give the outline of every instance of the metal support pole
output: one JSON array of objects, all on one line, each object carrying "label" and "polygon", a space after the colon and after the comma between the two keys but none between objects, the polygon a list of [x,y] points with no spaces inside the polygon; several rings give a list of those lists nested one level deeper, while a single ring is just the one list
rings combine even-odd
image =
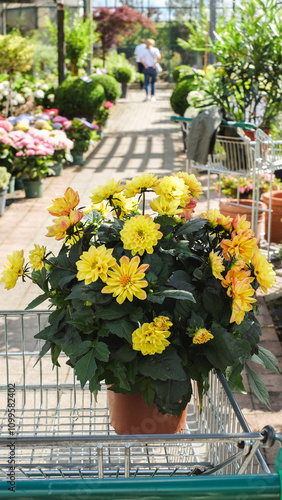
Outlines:
[{"label": "metal support pole", "polygon": [[64,81],[65,77],[65,51],[64,28],[64,0],[57,0],[57,28],[58,38],[57,36],[58,42],[58,81],[59,85]]},{"label": "metal support pole", "polygon": [[6,35],[6,3],[2,3],[2,6],[0,3],[1,13],[1,33],[2,35]]},{"label": "metal support pole", "polygon": [[84,12],[86,17],[89,18],[90,22],[90,41],[89,54],[87,64],[87,74],[90,75],[92,74],[92,69],[93,49],[93,21],[92,4],[91,0],[84,0],[85,4],[85,8]]},{"label": "metal support pole", "polygon": [[[215,38],[214,34],[216,29],[216,0],[210,0],[210,13],[209,32],[209,36],[212,42],[214,42]],[[215,54],[214,54],[210,52],[208,54],[208,64],[213,65],[214,65],[216,61]]]}]

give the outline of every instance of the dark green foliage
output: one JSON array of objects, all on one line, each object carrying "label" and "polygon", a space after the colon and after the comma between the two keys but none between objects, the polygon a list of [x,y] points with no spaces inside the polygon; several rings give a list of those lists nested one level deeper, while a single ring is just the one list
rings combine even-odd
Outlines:
[{"label": "dark green foliage", "polygon": [[123,66],[125,67],[120,67],[116,69],[115,74],[115,76],[118,82],[123,83],[128,83],[131,81],[132,75],[133,74],[132,69],[128,66]]},{"label": "dark green foliage", "polygon": [[187,65],[180,65],[173,69],[172,75],[173,81],[177,83],[183,76],[183,75],[190,74],[191,72],[191,67]]},{"label": "dark green foliage", "polygon": [[121,89],[119,84],[116,79],[112,76],[105,74],[101,75],[93,75],[92,77],[93,81],[100,84],[104,87],[105,95],[106,100],[111,102],[114,103],[120,97],[121,93]]},{"label": "dark green foliage", "polygon": [[176,86],[171,96],[170,101],[171,106],[174,112],[179,115],[184,116],[185,111],[188,107],[187,97],[190,91],[196,90],[196,80],[194,75],[186,75]]},{"label": "dark green foliage", "polygon": [[80,116],[87,117],[91,116],[95,117],[95,112],[106,100],[104,88],[94,77],[91,82],[87,83],[80,78],[74,77],[69,77],[56,89],[54,106],[58,108],[61,115],[63,115],[71,119],[76,116]]}]

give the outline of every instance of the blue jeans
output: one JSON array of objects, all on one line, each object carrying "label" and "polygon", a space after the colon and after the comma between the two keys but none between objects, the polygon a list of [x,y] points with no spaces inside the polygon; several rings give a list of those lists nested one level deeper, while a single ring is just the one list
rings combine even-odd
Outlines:
[{"label": "blue jeans", "polygon": [[149,94],[149,90],[150,80],[151,78],[151,95],[153,96],[155,93],[156,84],[157,76],[157,70],[152,67],[147,67],[149,68],[144,68],[144,82],[145,90],[147,95]]}]

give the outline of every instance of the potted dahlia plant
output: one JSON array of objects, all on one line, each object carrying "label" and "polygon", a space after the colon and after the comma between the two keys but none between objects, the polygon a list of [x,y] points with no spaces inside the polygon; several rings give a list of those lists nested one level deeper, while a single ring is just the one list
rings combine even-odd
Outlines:
[{"label": "potted dahlia plant", "polygon": [[[183,428],[183,416],[192,392],[192,380],[197,382],[200,396],[207,390],[209,371],[216,369],[222,371],[233,390],[244,391],[241,373],[245,367],[250,377],[251,388],[264,403],[269,404],[265,387],[251,367],[254,362],[262,363],[268,368],[278,370],[277,361],[271,353],[259,345],[261,330],[256,314],[256,290],[260,287],[264,292],[275,283],[275,273],[258,248],[256,239],[245,217],[223,217],[218,210],[210,210],[194,220],[192,214],[203,188],[194,175],[180,172],[160,178],[153,174],[146,173],[122,184],[118,181],[111,180],[91,192],[91,205],[85,209],[79,207],[79,194],[69,186],[62,197],[54,199],[48,208],[49,213],[54,217],[46,235],[62,241],[61,250],[54,255],[43,245],[35,245],[27,263],[22,249],[9,256],[1,280],[9,291],[15,286],[18,278],[31,280],[41,289],[38,297],[29,304],[28,308],[34,308],[49,299],[50,305],[49,324],[35,337],[45,340],[40,356],[51,350],[53,364],[59,366],[61,351],[68,355],[68,362],[82,386],[97,394],[103,381],[107,385],[111,421],[117,433],[144,433],[144,418],[157,419],[157,433],[177,432]],[[128,399],[133,399],[135,420],[129,424],[126,406]],[[171,424],[169,431],[163,425],[163,414]],[[145,214],[145,196],[150,196],[149,207]],[[144,417],[144,408],[151,412],[149,417]],[[121,422],[115,415],[116,408],[121,415]],[[116,395],[119,403],[113,401]]]}]

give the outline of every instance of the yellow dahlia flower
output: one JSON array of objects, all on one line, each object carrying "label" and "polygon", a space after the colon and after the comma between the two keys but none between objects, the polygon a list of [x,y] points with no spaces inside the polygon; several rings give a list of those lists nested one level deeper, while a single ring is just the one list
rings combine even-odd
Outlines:
[{"label": "yellow dahlia flower", "polygon": [[246,219],[247,216],[245,214],[241,216],[239,215],[241,214],[237,214],[237,216],[233,219],[232,223],[233,227],[237,234],[238,234],[243,231],[248,230],[250,229],[251,225],[252,224],[248,221]]},{"label": "yellow dahlia flower", "polygon": [[141,351],[144,356],[147,355],[161,354],[164,350],[170,343],[166,338],[170,336],[171,332],[163,330],[159,330],[155,327],[154,323],[144,323],[141,328],[136,329],[132,334],[133,348],[135,350]]},{"label": "yellow dahlia flower", "polygon": [[153,246],[157,245],[158,239],[162,238],[162,234],[159,230],[160,225],[155,223],[152,218],[148,215],[137,215],[132,217],[124,223],[124,226],[120,233],[124,248],[131,251],[132,255],[138,253],[142,256],[145,250],[150,254],[154,253],[153,252]]},{"label": "yellow dahlia flower", "polygon": [[223,279],[223,277],[221,273],[222,272],[225,270],[225,266],[223,264],[223,260],[218,254],[218,252],[215,252],[212,250],[209,255],[212,271],[213,276],[217,279]]},{"label": "yellow dahlia flower", "polygon": [[162,195],[150,202],[150,204],[151,208],[160,215],[166,215],[173,216],[179,214],[183,210],[178,208],[179,206],[179,200],[169,200],[164,196]]},{"label": "yellow dahlia flower", "polygon": [[223,287],[227,289],[227,294],[229,297],[233,297],[233,281],[235,277],[238,281],[241,281],[246,280],[247,277],[248,279],[249,284],[250,283],[254,281],[254,277],[250,277],[251,271],[249,270],[240,269],[240,267],[236,268],[237,267],[231,267],[233,268],[229,270],[224,279],[222,279],[221,284]]},{"label": "yellow dahlia flower", "polygon": [[66,216],[58,217],[58,219],[53,219],[54,225],[52,226],[47,226],[48,232],[46,235],[48,237],[55,237],[56,240],[60,240],[64,238],[69,227],[76,225],[82,218],[84,213],[78,210],[72,210],[69,215],[70,216]]},{"label": "yellow dahlia flower", "polygon": [[102,289],[102,293],[111,293],[116,299],[119,304],[121,304],[127,299],[132,302],[134,295],[140,300],[145,300],[147,296],[146,292],[141,289],[147,287],[148,283],[143,279],[145,275],[145,270],[150,266],[146,264],[139,265],[141,259],[137,256],[130,261],[128,257],[124,256],[120,260],[120,266],[116,263],[112,270],[108,271],[108,277],[106,282],[106,286]]},{"label": "yellow dahlia flower", "polygon": [[210,209],[205,212],[201,213],[200,218],[207,219],[212,227],[216,227],[219,225],[218,220],[218,218],[222,218],[223,217],[218,209]]},{"label": "yellow dahlia flower", "polygon": [[128,199],[122,194],[117,194],[112,197],[111,201],[111,205],[114,209],[115,215],[117,218],[121,218],[135,211],[138,207],[138,202],[135,202],[137,201],[132,199]]},{"label": "yellow dahlia flower", "polygon": [[102,218],[105,218],[110,209],[109,206],[110,205],[106,202],[102,202],[98,204],[90,203],[83,211],[84,215],[89,213],[90,212],[94,209],[102,214]]},{"label": "yellow dahlia flower", "polygon": [[202,184],[199,182],[194,174],[189,174],[186,172],[181,171],[177,173],[177,176],[182,179],[183,179],[191,194],[195,199],[200,200],[199,195],[203,193]]},{"label": "yellow dahlia flower", "polygon": [[80,200],[78,193],[74,191],[71,187],[68,187],[63,197],[57,198],[53,200],[53,205],[50,205],[47,209],[51,215],[58,216],[65,216],[69,214],[78,204]]},{"label": "yellow dahlia flower", "polygon": [[34,244],[34,250],[29,251],[29,260],[34,270],[41,270],[43,266],[43,260],[45,255],[46,247],[37,245],[38,244]]},{"label": "yellow dahlia flower", "polygon": [[230,256],[240,260],[243,260],[248,263],[251,259],[253,254],[257,249],[257,240],[254,236],[253,231],[249,230],[245,230],[236,235],[235,230],[232,234],[232,239],[224,239],[220,244],[223,251],[223,256],[226,260],[230,260]]},{"label": "yellow dahlia flower", "polygon": [[237,279],[239,278],[234,278],[232,284],[232,299],[233,297],[232,306],[232,314],[230,319],[230,323],[235,322],[239,325],[243,320],[246,312],[252,310],[252,303],[256,302],[256,299],[252,297],[254,295],[255,291],[250,284],[250,278],[246,278],[241,281]]},{"label": "yellow dahlia flower", "polygon": [[5,269],[2,274],[2,277],[0,281],[5,283],[5,288],[8,290],[14,288],[15,285],[19,276],[23,275],[24,258],[24,254],[23,250],[19,251],[13,251],[12,255],[7,256],[9,263],[4,264]]},{"label": "yellow dahlia flower", "polygon": [[165,176],[160,180],[158,185],[155,189],[156,194],[165,196],[169,201],[177,200],[179,201],[179,205],[184,206],[186,205],[186,202],[189,202],[190,196],[188,188],[185,184],[184,180],[173,175],[174,176]]},{"label": "yellow dahlia flower", "polygon": [[90,198],[91,200],[94,204],[102,202],[103,200],[111,198],[114,195],[120,192],[124,189],[124,186],[120,186],[120,181],[116,181],[114,179],[108,180],[104,186],[99,186],[94,190],[91,191],[92,195]]},{"label": "yellow dahlia flower", "polygon": [[80,260],[76,264],[78,270],[77,277],[78,281],[82,281],[85,280],[85,284],[87,285],[98,280],[99,277],[105,283],[108,277],[107,275],[109,268],[112,268],[116,263],[116,259],[112,255],[113,249],[107,249],[104,244],[98,247],[91,246],[88,251],[84,251],[80,257]]},{"label": "yellow dahlia flower", "polygon": [[124,190],[124,194],[126,198],[134,197],[136,194],[141,193],[149,189],[150,189],[154,190],[157,186],[159,181],[158,180],[157,175],[148,173],[145,173],[141,175],[133,178],[131,181],[127,181]]},{"label": "yellow dahlia flower", "polygon": [[208,330],[204,328],[201,328],[197,330],[193,338],[193,344],[202,344],[206,343],[210,340],[214,338],[214,337]]},{"label": "yellow dahlia flower", "polygon": [[272,287],[275,283],[275,272],[272,267],[272,266],[267,260],[265,255],[260,254],[262,253],[258,250],[254,254],[251,260],[251,263],[254,267],[254,273],[259,284],[264,292],[267,293],[267,289]]},{"label": "yellow dahlia flower", "polygon": [[153,322],[156,329],[159,330],[168,330],[170,326],[174,325],[173,324],[169,319],[168,317],[164,316],[159,316],[155,318],[154,318]]}]

